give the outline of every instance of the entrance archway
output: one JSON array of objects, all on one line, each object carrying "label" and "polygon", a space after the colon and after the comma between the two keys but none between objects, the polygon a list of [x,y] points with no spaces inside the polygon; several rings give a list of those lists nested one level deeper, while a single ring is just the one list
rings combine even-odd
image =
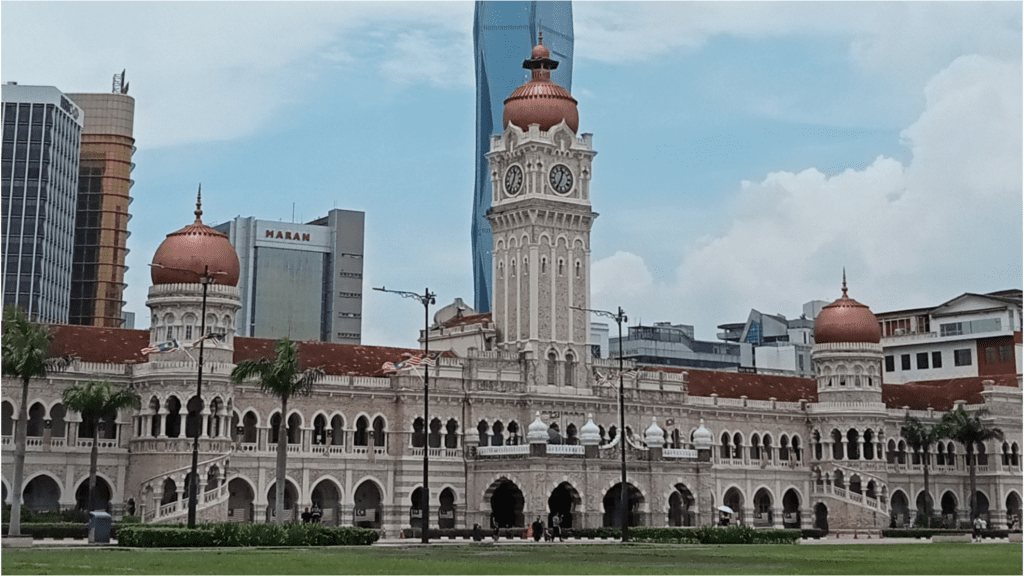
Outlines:
[{"label": "entrance archway", "polygon": [[[603,499],[604,514],[603,523],[604,527],[621,527],[622,523],[621,488],[620,482],[607,491]],[[633,484],[627,483],[626,489],[627,502],[625,507],[627,526],[639,526],[644,525],[643,516],[641,509],[644,499],[642,494]]]},{"label": "entrance archway", "polygon": [[737,488],[733,487],[726,492],[723,498],[723,504],[733,510],[734,523],[741,526],[744,522],[743,511],[744,499],[741,491]]},{"label": "entrance archway", "polygon": [[792,528],[799,529],[801,521],[800,514],[800,501],[799,494],[792,488],[785,492],[782,500],[783,508],[783,524],[784,528]]},{"label": "entrance archway", "polygon": [[955,527],[958,521],[957,506],[958,502],[953,492],[947,491],[943,495],[940,501],[944,523],[948,526]]},{"label": "entrance archway", "polygon": [[510,527],[521,527],[525,525],[523,512],[525,500],[519,487],[513,482],[506,478],[501,478],[491,485],[488,491],[490,495],[489,501],[491,509],[491,527],[505,528]]},{"label": "entrance archway", "polygon": [[239,478],[236,478],[229,481],[228,486],[229,496],[228,511],[228,515],[233,521],[240,522],[251,522],[254,518],[253,504],[255,499],[255,495],[253,490],[249,483]]},{"label": "entrance archway", "polygon": [[1021,503],[1021,497],[1015,492],[1010,492],[1006,498],[1006,514],[1008,527],[1011,527],[1020,522],[1021,518],[1021,512],[1022,508]]},{"label": "entrance archway", "polygon": [[814,508],[814,527],[827,533],[829,529],[828,520],[828,507],[823,503],[817,503]]},{"label": "entrance archway", "polygon": [[23,491],[23,506],[34,511],[54,511],[59,510],[59,503],[61,492],[58,484],[52,477],[45,475],[41,475],[32,479],[25,487]]},{"label": "entrance archway", "polygon": [[578,492],[569,482],[561,482],[552,492],[548,500],[548,511],[547,526],[552,526],[552,519],[557,513],[561,518],[561,522],[560,526],[562,530],[569,529],[575,526],[575,514],[582,501]]},{"label": "entrance archway", "polygon": [[[298,499],[296,490],[294,486],[286,480],[284,490],[284,501],[283,512],[285,521],[294,521],[298,519],[298,514],[296,504]],[[268,504],[266,519],[267,522],[272,522],[276,513],[276,481],[270,485],[267,498]]]},{"label": "entrance archway", "polygon": [[422,507],[423,501],[423,491],[422,487],[418,487],[410,494],[409,523],[412,528],[422,528],[423,524],[423,511]]},{"label": "entrance archway", "polygon": [[903,491],[897,490],[892,495],[890,501],[891,517],[891,524],[894,523],[896,528],[900,528],[909,524],[910,520],[909,502]]},{"label": "entrance archway", "polygon": [[754,526],[763,527],[767,527],[772,525],[774,521],[772,509],[773,499],[771,493],[765,488],[761,488],[755,494],[753,499],[754,509],[754,517],[753,522]]},{"label": "entrance archway", "polygon": [[338,510],[340,506],[340,496],[339,491],[335,483],[331,480],[323,479],[314,488],[311,493],[311,503],[321,509],[321,523],[331,526],[336,526],[338,523]]},{"label": "entrance archway", "polygon": [[456,517],[455,492],[450,488],[445,488],[439,496],[439,517],[438,522],[439,528],[454,528],[456,523]]},{"label": "entrance archway", "polygon": [[675,485],[675,489],[669,498],[669,520],[668,522],[670,526],[695,526],[693,507],[695,500],[691,492],[684,484],[680,483]]},{"label": "entrance archway", "polygon": [[374,482],[368,480],[361,483],[354,493],[354,507],[353,516],[354,524],[358,527],[378,529],[381,527],[381,513],[382,495],[380,490]]},{"label": "entrance archway", "polygon": [[76,491],[76,510],[92,511],[99,510],[109,511],[112,491],[108,483],[102,477],[97,476],[92,502],[89,502],[89,482],[87,478],[80,484]]}]

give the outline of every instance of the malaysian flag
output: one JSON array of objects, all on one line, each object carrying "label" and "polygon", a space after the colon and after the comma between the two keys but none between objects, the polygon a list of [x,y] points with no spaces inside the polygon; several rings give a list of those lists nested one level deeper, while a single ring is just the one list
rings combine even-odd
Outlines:
[{"label": "malaysian flag", "polygon": [[424,355],[416,356],[406,353],[407,358],[397,363],[391,362],[387,362],[383,364],[382,369],[385,372],[396,372],[414,369],[422,364],[425,365],[433,365],[437,362],[432,355]]},{"label": "malaysian flag", "polygon": [[191,346],[193,348],[199,347],[200,343],[206,341],[210,341],[215,343],[224,341],[226,337],[226,333],[210,333],[192,343]]},{"label": "malaysian flag", "polygon": [[159,352],[167,352],[182,348],[176,339],[172,339],[172,340],[158,344],[154,346],[148,347],[141,350],[142,354],[146,355]]}]

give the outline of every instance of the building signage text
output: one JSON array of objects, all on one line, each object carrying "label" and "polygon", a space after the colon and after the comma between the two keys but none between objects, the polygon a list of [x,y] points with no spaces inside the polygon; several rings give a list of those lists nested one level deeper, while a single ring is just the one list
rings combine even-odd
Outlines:
[{"label": "building signage text", "polygon": [[304,233],[285,231],[277,231],[268,229],[265,233],[265,237],[269,238],[300,241],[309,242],[310,240],[310,233]]}]

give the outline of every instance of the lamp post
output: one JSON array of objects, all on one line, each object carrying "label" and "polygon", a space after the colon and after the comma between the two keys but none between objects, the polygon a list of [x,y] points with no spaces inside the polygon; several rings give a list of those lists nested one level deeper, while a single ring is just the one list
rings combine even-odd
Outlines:
[{"label": "lamp post", "polygon": [[423,471],[423,485],[421,501],[422,524],[421,535],[421,543],[429,544],[428,530],[429,526],[429,494],[428,479],[429,457],[429,366],[426,362],[429,355],[429,306],[435,303],[436,294],[431,293],[427,287],[422,295],[413,292],[394,290],[389,290],[382,286],[373,290],[401,295],[404,298],[411,298],[419,301],[424,307],[425,320],[423,365],[424,369],[424,410],[423,414],[424,430]]},{"label": "lamp post", "polygon": [[621,539],[623,543],[628,542],[628,529],[627,514],[628,500],[627,489],[625,423],[623,371],[622,323],[629,320],[620,306],[616,313],[600,310],[572,306],[571,308],[589,312],[615,320],[618,326],[619,344],[619,398],[620,428],[619,433],[621,464],[621,486],[620,497]]},{"label": "lamp post", "polygon": [[201,323],[199,337],[199,353],[196,397],[200,404],[198,408],[197,419],[193,443],[190,477],[187,524],[188,528],[195,528],[198,497],[198,468],[199,442],[202,426],[201,414],[203,406],[202,391],[203,362],[205,338],[205,321],[208,286],[215,281],[214,274],[227,274],[223,271],[211,273],[207,265],[201,275],[192,270],[164,266],[153,262],[151,266],[196,274],[198,275],[202,286]]}]

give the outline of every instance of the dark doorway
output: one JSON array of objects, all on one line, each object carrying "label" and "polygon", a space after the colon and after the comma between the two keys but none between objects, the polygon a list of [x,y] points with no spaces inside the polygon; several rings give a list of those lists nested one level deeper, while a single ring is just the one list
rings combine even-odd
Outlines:
[{"label": "dark doorway", "polygon": [[92,502],[89,502],[89,482],[87,478],[81,483],[76,491],[76,509],[81,510],[89,511],[102,510],[109,511],[110,501],[112,492],[108,483],[102,477],[97,476]]},{"label": "dark doorway", "polygon": [[439,497],[440,506],[438,523],[440,528],[454,528],[456,523],[456,516],[455,493],[449,488],[445,488],[441,493]]},{"label": "dark doorway", "polygon": [[524,526],[523,510],[525,501],[522,492],[516,484],[506,478],[502,478],[492,485],[492,494],[490,498],[492,527],[496,525],[501,528],[510,527],[520,527]]},{"label": "dark doorway", "polygon": [[567,482],[561,482],[552,492],[548,500],[548,507],[549,511],[547,521],[547,525],[551,526],[554,515],[558,514],[561,518],[561,523],[560,525],[563,530],[572,528],[575,524],[574,517],[577,507],[581,503],[581,499],[577,491]]},{"label": "dark doorway", "polygon": [[381,507],[382,495],[376,484],[371,481],[364,481],[356,490],[354,494],[354,499],[353,522],[357,527],[379,529],[381,526]]},{"label": "dark doorway", "polygon": [[814,527],[827,533],[829,529],[828,520],[828,507],[823,503],[817,503],[814,508],[815,519],[814,522]]},{"label": "dark doorway", "polygon": [[676,490],[672,494],[669,499],[669,526],[695,526],[693,509],[694,499],[692,494],[686,486],[680,483],[675,486]]},{"label": "dark doorway", "polygon": [[[604,513],[603,526],[608,527],[621,527],[622,509],[621,504],[621,484],[620,482],[607,491],[603,499]],[[640,491],[631,484],[627,483],[626,487],[627,495],[627,500],[625,509],[627,526],[639,526],[644,524],[641,509],[644,499]]]}]

